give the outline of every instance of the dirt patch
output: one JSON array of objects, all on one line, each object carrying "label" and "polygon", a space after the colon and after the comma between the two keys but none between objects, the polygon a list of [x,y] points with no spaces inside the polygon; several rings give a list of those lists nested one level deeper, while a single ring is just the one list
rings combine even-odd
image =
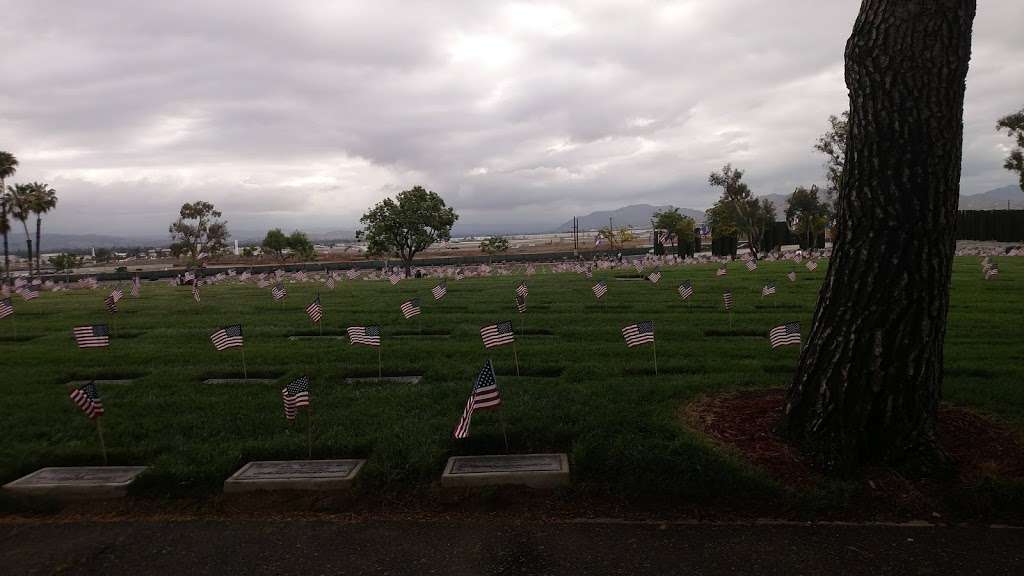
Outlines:
[{"label": "dirt patch", "polygon": [[[789,489],[800,491],[813,490],[841,492],[846,513],[875,519],[917,517],[1000,518],[1019,522],[1024,516],[1019,500],[1019,487],[1024,481],[1024,446],[1013,431],[981,415],[960,407],[944,406],[940,408],[938,431],[939,443],[955,463],[955,474],[945,478],[909,478],[890,468],[871,467],[855,478],[840,480],[827,475],[776,433],[782,416],[785,390],[770,389],[707,397],[681,408],[681,417],[688,426],[705,434]],[[1019,484],[1007,493],[998,487],[1006,483]]]}]

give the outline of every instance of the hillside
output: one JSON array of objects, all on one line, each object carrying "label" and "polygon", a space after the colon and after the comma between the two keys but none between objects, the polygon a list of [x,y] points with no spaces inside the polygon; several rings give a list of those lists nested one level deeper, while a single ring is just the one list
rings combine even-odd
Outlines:
[{"label": "hillside", "polygon": [[[608,226],[610,217],[615,227],[625,226],[640,227],[649,227],[652,216],[655,212],[671,208],[668,206],[655,206],[647,204],[636,204],[609,211],[596,211],[579,218],[579,225],[581,230],[590,230]],[[680,212],[699,223],[704,221],[704,212],[681,207]],[[556,231],[561,232],[571,231],[573,222],[569,220],[558,227]]]}]

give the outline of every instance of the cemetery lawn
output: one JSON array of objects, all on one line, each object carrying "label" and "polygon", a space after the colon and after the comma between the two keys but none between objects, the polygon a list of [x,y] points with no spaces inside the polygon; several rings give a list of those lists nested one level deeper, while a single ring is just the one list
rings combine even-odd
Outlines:
[{"label": "cemetery lawn", "polygon": [[[102,422],[111,464],[151,466],[134,490],[139,497],[201,497],[219,494],[224,479],[249,460],[306,459],[306,413],[291,427],[284,417],[280,391],[292,378],[311,376],[313,458],[368,458],[356,491],[364,496],[430,494],[449,455],[505,453],[502,414],[513,453],[567,452],[572,466],[573,493],[608,494],[624,501],[702,502],[785,499],[807,507],[841,505],[841,488],[827,494],[793,494],[679,421],[680,408],[708,394],[788,385],[798,358],[797,348],[769,349],[767,330],[786,321],[800,321],[806,339],[825,265],[812,273],[794,262],[763,263],[752,273],[735,261],[726,277],[716,278],[713,265],[667,268],[659,284],[615,279],[629,271],[596,271],[593,281],[572,273],[529,276],[528,312],[520,317],[512,300],[519,275],[448,281],[449,295],[439,303],[431,298],[432,279],[406,280],[394,287],[382,281],[342,280],[333,292],[316,282],[286,285],[290,294],[283,303],[273,302],[269,290],[230,282],[202,288],[202,303],[194,303],[188,287],[172,288],[164,282],[143,282],[141,299],[126,296],[113,320],[102,303],[110,288],[43,294],[31,303],[14,296],[15,316],[0,320],[0,378],[4,401],[0,423],[0,483],[47,466],[102,464],[95,426],[68,400],[66,382],[85,379],[134,379],[130,384],[99,385],[106,412]],[[945,357],[944,401],[985,414],[1020,434],[1024,428],[1024,258],[994,258],[1002,275],[984,281],[977,257],[959,257],[955,260]],[[381,324],[384,375],[423,375],[421,384],[345,383],[344,378],[377,375],[377,350],[336,339],[288,341],[287,336],[319,333],[303,311],[319,289],[325,312],[324,334],[342,335],[346,326]],[[478,369],[493,358],[504,402],[501,412],[476,413],[468,440],[451,439]],[[275,378],[275,383],[202,384],[204,379],[242,376],[242,351],[215,352],[208,337],[218,327],[241,322],[249,378]],[[513,319],[521,376],[515,377],[512,346],[485,350],[479,335],[480,326]],[[117,331],[108,349],[77,350],[71,337],[72,325],[107,322]],[[643,319],[656,321],[658,376],[653,375],[652,346],[626,348],[619,330]],[[412,296],[422,299],[423,316],[405,321],[398,306]],[[590,285],[607,279],[610,291],[602,303],[595,301]],[[722,289],[731,289],[736,302],[732,317],[722,310]],[[696,293],[683,303],[674,288],[688,278]],[[1024,486],[1011,482],[1007,488],[1017,503],[1024,501]],[[761,287],[774,280],[779,294],[762,299]],[[796,283],[784,276],[796,270]]]}]

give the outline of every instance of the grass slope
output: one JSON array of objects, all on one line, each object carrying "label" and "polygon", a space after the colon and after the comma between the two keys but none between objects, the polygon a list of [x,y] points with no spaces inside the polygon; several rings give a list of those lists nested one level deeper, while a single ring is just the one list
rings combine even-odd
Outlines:
[{"label": "grass slope", "polygon": [[[125,298],[116,319],[117,336],[107,350],[77,350],[69,336],[72,325],[110,321],[102,302],[107,289],[49,294],[27,304],[16,298],[17,317],[0,321],[4,415],[0,422],[0,481],[5,482],[43,466],[99,464],[100,456],[94,427],[69,401],[65,381],[88,378],[137,378],[133,384],[100,387],[107,413],[103,422],[112,464],[146,464],[152,467],[137,492],[154,497],[218,493],[224,479],[248,460],[306,457],[305,415],[292,427],[284,419],[279,392],[288,380],[307,373],[312,378],[314,458],[368,457],[360,489],[377,493],[407,493],[429,487],[450,455],[505,452],[498,413],[478,413],[467,441],[450,438],[477,370],[488,357],[494,359],[502,389],[508,436],[514,452],[568,451],[578,489],[594,488],[625,496],[704,500],[737,495],[765,498],[779,492],[773,484],[677,423],[677,408],[704,393],[788,384],[798,356],[796,348],[769,350],[766,331],[780,323],[798,319],[808,331],[824,267],[812,273],[793,263],[764,263],[753,273],[734,262],[727,277],[715,278],[713,265],[666,269],[660,284],[611,280],[624,272],[597,272],[593,281],[571,274],[542,274],[529,278],[528,313],[518,317],[513,299],[517,276],[449,281],[449,296],[435,303],[428,292],[434,280],[409,280],[392,287],[385,282],[340,281],[336,290],[319,292],[326,310],[325,333],[341,334],[346,326],[378,323],[384,328],[384,374],[423,374],[422,384],[343,384],[343,377],[377,375],[377,351],[338,340],[288,340],[287,335],[316,333],[302,310],[319,289],[316,283],[290,284],[286,302],[273,303],[268,290],[234,283],[203,288],[201,304],[193,303],[188,289],[146,282],[140,299]],[[1024,428],[1024,363],[1022,357],[1024,302],[1020,297],[1024,259],[998,258],[1002,276],[983,281],[977,258],[956,259],[946,349],[945,399],[997,415],[1019,430]],[[280,377],[274,384],[202,385],[204,378],[241,375],[240,351],[215,352],[207,337],[218,326],[243,323],[249,376]],[[519,333],[524,319],[527,334],[516,337],[522,377],[515,377],[512,347],[484,351],[478,334],[479,326],[512,318]],[[656,321],[659,376],[652,375],[652,347],[626,348],[619,331],[624,325],[647,319]],[[423,301],[422,327],[401,317],[399,303],[416,295]],[[610,292],[603,303],[596,302],[589,287],[600,278],[609,280]],[[681,302],[674,287],[684,279],[692,280],[696,293],[689,303]],[[736,304],[731,318],[721,309],[721,292],[731,288]],[[776,281],[780,294],[765,300],[759,295],[765,281]],[[786,281],[788,270],[797,270],[797,282]]]}]

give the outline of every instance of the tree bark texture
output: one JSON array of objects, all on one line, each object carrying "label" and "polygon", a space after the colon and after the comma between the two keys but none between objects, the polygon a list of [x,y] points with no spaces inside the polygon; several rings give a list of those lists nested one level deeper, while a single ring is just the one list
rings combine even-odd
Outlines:
[{"label": "tree bark texture", "polygon": [[829,268],[786,402],[784,431],[829,468],[845,474],[873,461],[895,464],[909,460],[934,463],[941,454],[935,442],[935,427],[943,375],[943,351],[961,171],[963,104],[976,0],[864,0],[845,51],[846,81],[850,97],[850,114],[844,178],[838,201],[836,237]]}]

